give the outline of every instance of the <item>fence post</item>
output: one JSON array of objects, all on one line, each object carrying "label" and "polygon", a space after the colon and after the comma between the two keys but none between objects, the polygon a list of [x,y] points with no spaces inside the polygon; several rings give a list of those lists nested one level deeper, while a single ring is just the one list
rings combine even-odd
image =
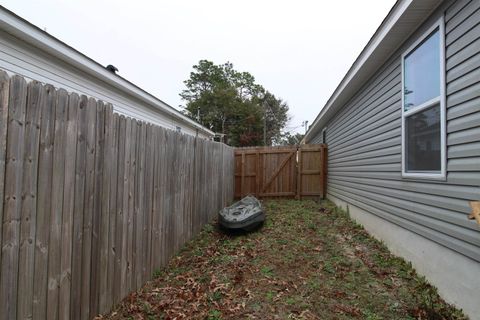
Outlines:
[{"label": "fence post", "polygon": [[256,170],[255,174],[256,186],[256,197],[259,197],[261,193],[260,186],[260,153],[258,149],[257,148],[256,155],[256,165],[255,170]]},{"label": "fence post", "polygon": [[242,198],[244,197],[245,181],[245,153],[242,152],[241,157],[241,180],[240,197]]},{"label": "fence post", "polygon": [[301,199],[302,185],[302,154],[301,147],[298,147],[297,150],[298,161],[297,162],[297,186],[296,199],[299,200]]}]

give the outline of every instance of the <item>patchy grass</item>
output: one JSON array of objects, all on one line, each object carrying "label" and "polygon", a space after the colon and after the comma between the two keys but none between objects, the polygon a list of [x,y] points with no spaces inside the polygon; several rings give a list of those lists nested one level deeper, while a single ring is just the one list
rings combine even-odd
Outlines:
[{"label": "patchy grass", "polygon": [[166,268],[155,272],[155,278],[139,291],[130,295],[111,314],[101,317],[109,319],[331,319],[466,319],[461,312],[443,301],[433,287],[415,273],[410,264],[390,254],[383,244],[369,236],[363,228],[350,220],[347,214],[326,201],[319,204],[312,201],[281,200],[264,202],[267,214],[267,220],[263,228],[253,233],[247,234],[226,235],[213,225],[206,226],[199,236],[187,244],[180,254],[173,258]]}]

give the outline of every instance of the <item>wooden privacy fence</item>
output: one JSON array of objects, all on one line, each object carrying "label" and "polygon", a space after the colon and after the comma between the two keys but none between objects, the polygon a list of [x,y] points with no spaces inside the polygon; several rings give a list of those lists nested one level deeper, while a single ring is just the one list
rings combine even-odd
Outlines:
[{"label": "wooden privacy fence", "polygon": [[5,72],[0,72],[0,198],[3,204],[0,208],[0,246],[0,319],[89,319],[100,313],[106,312],[130,292],[139,288],[159,268],[219,210],[233,199],[233,149],[222,144],[203,140],[114,114],[110,105],[35,82],[28,83],[17,75],[9,79]]},{"label": "wooden privacy fence", "polygon": [[327,149],[325,144],[313,145],[267,147],[239,148],[235,149],[235,197],[238,198],[251,194],[257,197],[294,197],[298,199],[308,197],[316,198],[320,197],[324,199],[326,191],[327,161]]}]

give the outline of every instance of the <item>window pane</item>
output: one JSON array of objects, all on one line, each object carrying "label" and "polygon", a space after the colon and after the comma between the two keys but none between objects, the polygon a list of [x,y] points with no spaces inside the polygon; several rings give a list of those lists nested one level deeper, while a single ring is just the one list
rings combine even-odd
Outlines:
[{"label": "window pane", "polygon": [[440,95],[440,39],[438,30],[432,34],[421,44],[404,59],[404,107],[405,111],[411,109]]},{"label": "window pane", "polygon": [[407,171],[441,171],[441,140],[440,117],[440,105],[435,106],[424,110],[407,117],[405,121],[406,129],[406,157]]}]

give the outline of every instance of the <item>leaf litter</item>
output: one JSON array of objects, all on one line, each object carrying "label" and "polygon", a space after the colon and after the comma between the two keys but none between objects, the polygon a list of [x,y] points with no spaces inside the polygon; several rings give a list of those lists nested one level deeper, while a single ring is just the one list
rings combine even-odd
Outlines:
[{"label": "leaf litter", "polygon": [[466,319],[462,312],[442,300],[435,288],[428,284],[424,278],[417,275],[411,265],[400,258],[393,256],[383,244],[369,236],[363,228],[352,221],[346,213],[327,201],[268,200],[263,202],[267,215],[267,220],[263,228],[251,233],[241,233],[227,234],[218,228],[216,222],[204,227],[201,233],[185,245],[181,252],[173,258],[164,269],[155,272],[155,277],[140,290],[129,295],[109,314],[96,317],[99,319],[323,319]]}]

